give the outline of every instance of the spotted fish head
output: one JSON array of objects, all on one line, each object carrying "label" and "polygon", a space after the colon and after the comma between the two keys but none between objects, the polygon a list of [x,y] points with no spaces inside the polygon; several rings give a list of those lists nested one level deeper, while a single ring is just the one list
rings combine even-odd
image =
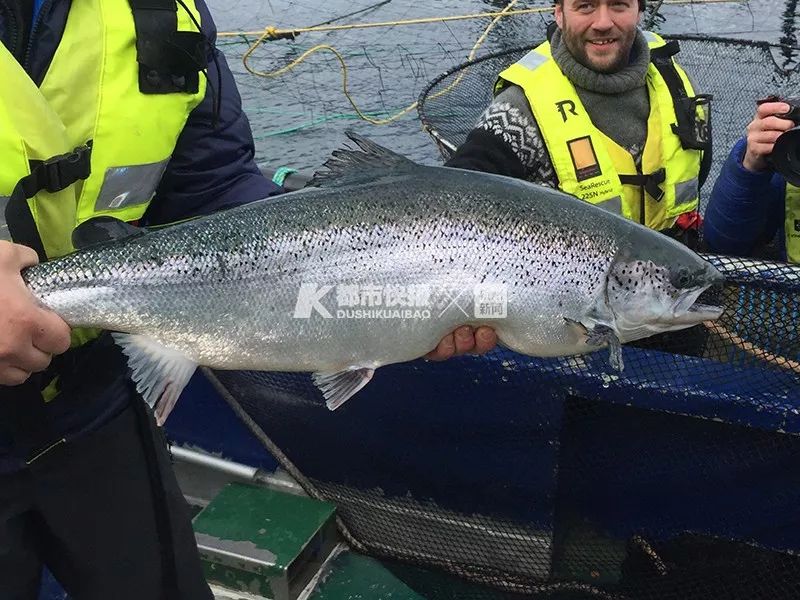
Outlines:
[{"label": "spotted fish head", "polygon": [[659,238],[639,247],[621,248],[610,267],[606,278],[605,303],[613,319],[613,326],[621,342],[639,339],[658,333],[683,329],[721,316],[722,308],[697,302],[701,295],[708,289],[722,284],[724,277],[715,267],[681,244],[658,233]]}]

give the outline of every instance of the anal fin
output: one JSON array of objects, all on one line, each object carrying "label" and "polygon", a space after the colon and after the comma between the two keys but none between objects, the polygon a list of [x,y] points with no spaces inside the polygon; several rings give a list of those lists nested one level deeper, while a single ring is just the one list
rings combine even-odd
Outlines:
[{"label": "anal fin", "polygon": [[335,373],[313,373],[312,378],[313,382],[321,391],[326,400],[327,407],[331,410],[335,410],[365,386],[371,379],[374,373],[374,368],[354,367]]},{"label": "anal fin", "polygon": [[146,336],[120,333],[113,333],[112,336],[128,358],[128,365],[131,371],[131,376],[144,401],[153,409],[158,425],[163,425],[176,403],[181,393],[196,370],[197,364],[183,354],[173,349],[169,348]]}]

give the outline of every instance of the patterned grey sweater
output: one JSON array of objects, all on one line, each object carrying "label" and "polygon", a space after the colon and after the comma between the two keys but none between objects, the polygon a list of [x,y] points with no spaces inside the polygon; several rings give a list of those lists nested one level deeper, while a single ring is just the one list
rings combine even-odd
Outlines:
[{"label": "patterned grey sweater", "polygon": [[[510,84],[496,96],[464,143],[446,163],[449,166],[508,175],[557,188],[558,183],[553,166],[526,96],[520,87]],[[594,125],[633,155],[636,161],[640,162],[646,136],[649,103],[645,80],[650,58],[647,43],[642,33],[638,33],[632,49],[629,65],[616,73],[605,74],[594,71],[576,61],[562,41],[560,31],[556,30],[551,39],[551,51],[554,59],[562,71],[572,82]]]}]

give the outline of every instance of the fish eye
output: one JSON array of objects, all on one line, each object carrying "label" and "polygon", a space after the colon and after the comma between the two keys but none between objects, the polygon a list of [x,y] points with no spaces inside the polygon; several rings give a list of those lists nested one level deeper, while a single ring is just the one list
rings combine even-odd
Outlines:
[{"label": "fish eye", "polygon": [[686,267],[681,267],[680,269],[670,275],[670,283],[676,288],[681,289],[689,287],[693,282],[694,278],[690,270]]}]

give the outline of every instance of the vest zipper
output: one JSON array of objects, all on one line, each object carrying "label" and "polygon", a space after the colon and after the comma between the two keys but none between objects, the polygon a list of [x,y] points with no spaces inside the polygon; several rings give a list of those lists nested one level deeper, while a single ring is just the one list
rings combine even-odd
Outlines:
[{"label": "vest zipper", "polygon": [[27,73],[30,66],[29,62],[32,52],[36,34],[39,26],[42,20],[42,16],[52,3],[52,0],[45,0],[41,6],[31,27],[28,37],[28,41],[22,64]]}]

